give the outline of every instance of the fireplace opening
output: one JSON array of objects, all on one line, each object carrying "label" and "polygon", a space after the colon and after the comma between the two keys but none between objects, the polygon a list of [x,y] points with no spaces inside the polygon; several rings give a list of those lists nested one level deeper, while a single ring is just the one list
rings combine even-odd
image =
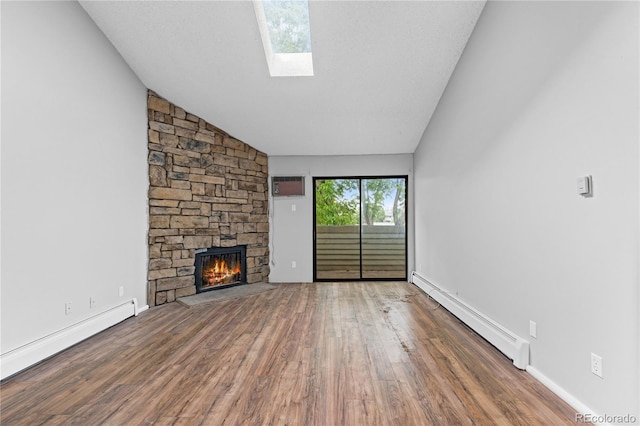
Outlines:
[{"label": "fireplace opening", "polygon": [[220,248],[214,247],[196,252],[195,257],[195,266],[196,292],[199,293],[206,291],[228,287],[246,283],[246,246],[234,246],[236,247]]}]

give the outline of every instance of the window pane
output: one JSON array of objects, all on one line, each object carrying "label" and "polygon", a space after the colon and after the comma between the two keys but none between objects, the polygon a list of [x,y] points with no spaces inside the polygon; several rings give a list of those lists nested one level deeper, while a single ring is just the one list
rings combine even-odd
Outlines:
[{"label": "window pane", "polygon": [[359,181],[355,179],[317,179],[315,191],[316,203],[316,279],[360,279],[360,256],[359,223],[360,218]]},{"label": "window pane", "polygon": [[264,0],[263,3],[273,53],[307,53],[311,52],[311,41],[309,19],[308,0]]},{"label": "window pane", "polygon": [[308,0],[253,0],[254,9],[270,74],[273,77],[314,76]]},{"label": "window pane", "polygon": [[362,278],[373,278],[406,279],[406,231],[405,214],[406,182],[404,178],[362,179]]}]

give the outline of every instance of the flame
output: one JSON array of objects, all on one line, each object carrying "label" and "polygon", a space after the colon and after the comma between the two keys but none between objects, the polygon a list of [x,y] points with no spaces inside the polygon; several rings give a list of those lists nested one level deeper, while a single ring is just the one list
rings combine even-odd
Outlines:
[{"label": "flame", "polygon": [[230,267],[224,259],[215,259],[215,261],[209,264],[202,273],[203,281],[209,286],[232,283],[241,279],[240,277],[241,271],[241,266],[239,262],[237,262]]}]

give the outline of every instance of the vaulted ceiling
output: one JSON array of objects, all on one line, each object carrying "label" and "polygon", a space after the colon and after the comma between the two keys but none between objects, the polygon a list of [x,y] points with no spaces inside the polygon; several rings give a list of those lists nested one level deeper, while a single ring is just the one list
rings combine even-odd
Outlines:
[{"label": "vaulted ceiling", "polygon": [[145,85],[167,99],[270,155],[339,155],[413,153],[433,113],[484,6],[484,1],[313,1],[309,4],[314,72],[313,77],[270,77],[252,1],[139,1],[125,2],[80,1],[83,7]]}]

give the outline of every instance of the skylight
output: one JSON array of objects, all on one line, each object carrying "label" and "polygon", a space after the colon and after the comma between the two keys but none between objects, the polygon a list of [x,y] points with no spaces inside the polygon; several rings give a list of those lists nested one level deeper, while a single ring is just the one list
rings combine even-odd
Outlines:
[{"label": "skylight", "polygon": [[263,43],[266,58],[271,76],[313,76],[313,68],[309,17],[308,0],[253,0],[255,12]]}]

